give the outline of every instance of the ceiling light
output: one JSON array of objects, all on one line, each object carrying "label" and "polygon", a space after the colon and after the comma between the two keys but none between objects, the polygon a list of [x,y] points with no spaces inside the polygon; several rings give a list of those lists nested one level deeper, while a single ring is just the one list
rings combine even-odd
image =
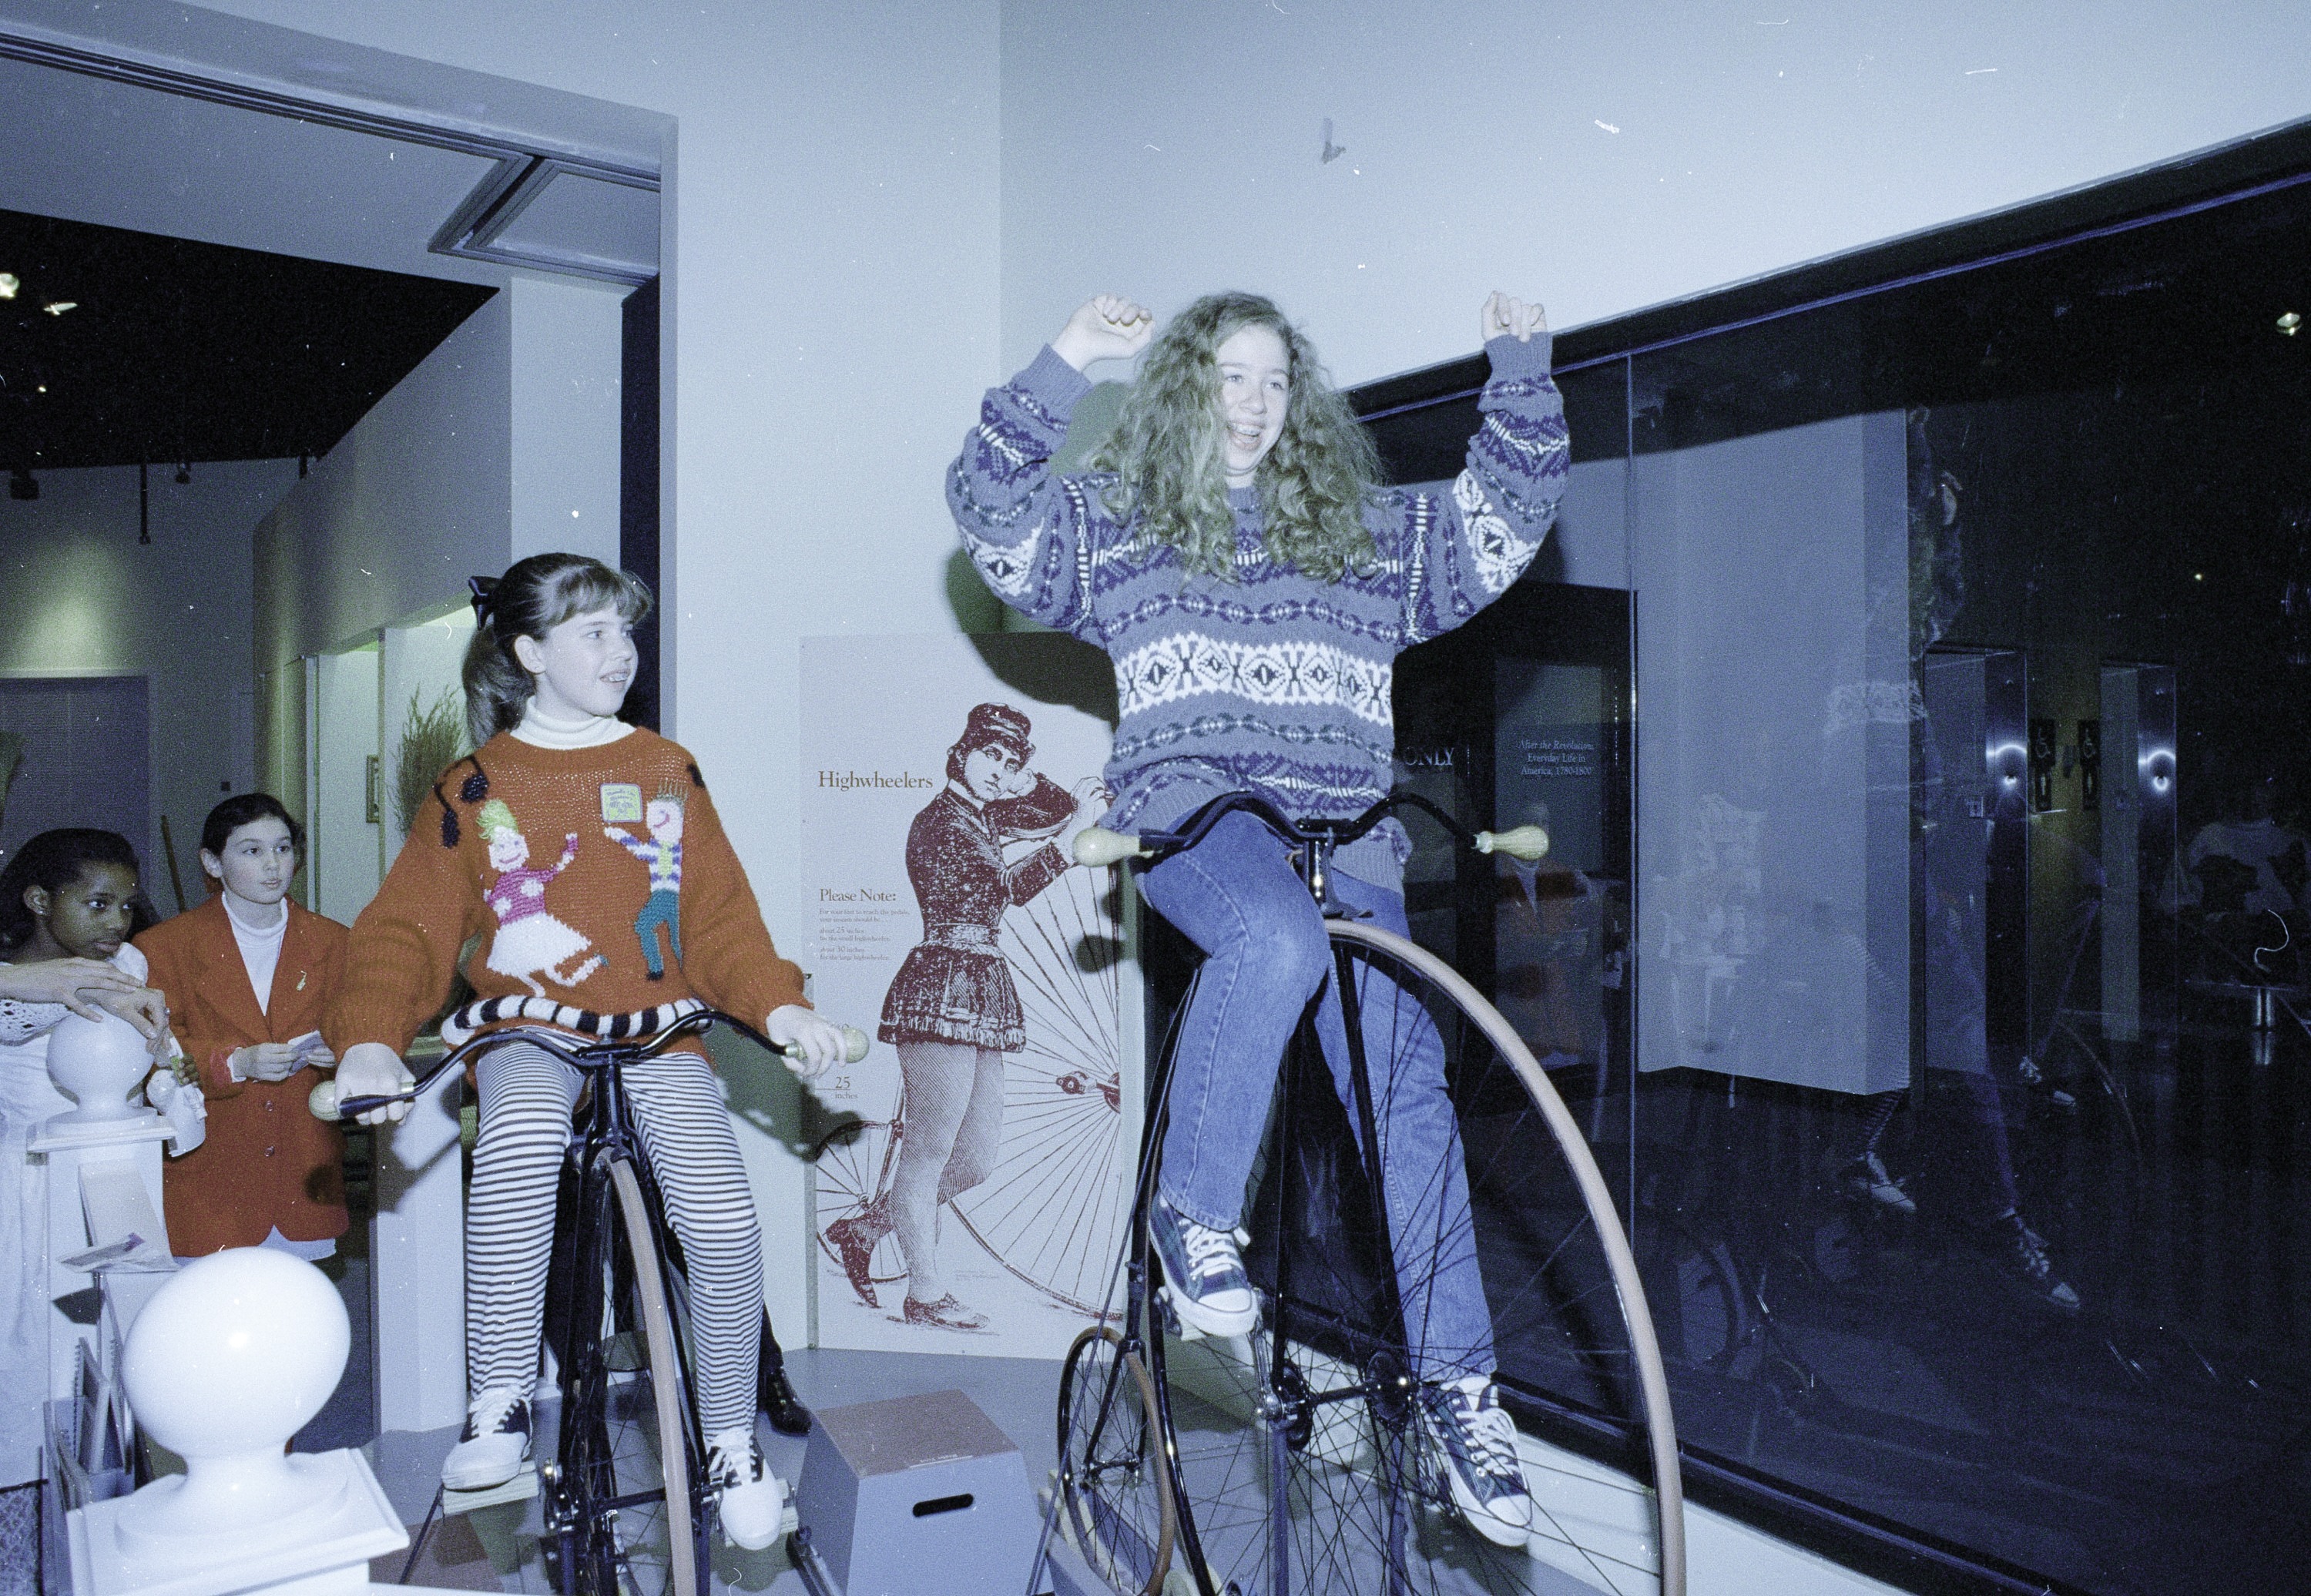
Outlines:
[{"label": "ceiling light", "polygon": [[16,468],[12,472],[10,484],[10,496],[13,500],[28,501],[37,501],[39,495],[39,486],[29,469]]},{"label": "ceiling light", "polygon": [[60,317],[66,312],[77,308],[77,301],[57,301],[48,302],[42,307],[45,311],[53,317]]},{"label": "ceiling light", "polygon": [[21,285],[21,280],[13,274],[0,273],[0,301],[13,300]]},{"label": "ceiling light", "polygon": [[2280,315],[2277,319],[2278,329],[2282,335],[2292,336],[2297,333],[2302,322],[2302,317],[2298,313],[2290,310]]}]

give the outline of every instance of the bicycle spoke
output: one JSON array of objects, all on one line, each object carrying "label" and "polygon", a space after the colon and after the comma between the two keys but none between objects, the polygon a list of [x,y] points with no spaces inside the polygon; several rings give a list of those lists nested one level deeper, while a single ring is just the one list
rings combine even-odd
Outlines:
[{"label": "bicycle spoke", "polygon": [[[572,1330],[588,1332],[572,1352],[574,1368],[562,1401],[558,1464],[549,1510],[559,1530],[561,1587],[567,1596],[696,1596],[702,1586],[693,1519],[693,1463],[681,1422],[668,1434],[665,1416],[687,1413],[688,1391],[672,1296],[649,1224],[647,1201],[630,1168],[621,1166],[594,1187],[582,1278],[573,1283]],[[644,1238],[645,1257],[636,1257],[636,1231]]]},{"label": "bicycle spoke", "polygon": [[[1247,1265],[1268,1296],[1260,1334],[1237,1342],[1162,1340],[1148,1354],[1173,1446],[1183,1554],[1199,1561],[1200,1589],[1261,1593],[1291,1592],[1504,1595],[1561,1588],[1561,1577],[1522,1547],[1499,1548],[1466,1522],[1450,1493],[1418,1391],[1432,1383],[1496,1370],[1504,1384],[1618,1419],[1638,1418],[1630,1343],[1597,1226],[1522,1075],[1451,996],[1405,959],[1359,941],[1350,950],[1385,1182],[1377,1206],[1366,1183],[1371,1161],[1330,1067],[1304,1052],[1286,1061],[1293,1146],[1270,1148],[1254,1201]],[[1569,1550],[1573,1539],[1541,1502],[1534,1536]],[[1268,1367],[1277,1326],[1281,1326],[1284,1365]],[[1393,1239],[1375,1228],[1382,1208]]]}]

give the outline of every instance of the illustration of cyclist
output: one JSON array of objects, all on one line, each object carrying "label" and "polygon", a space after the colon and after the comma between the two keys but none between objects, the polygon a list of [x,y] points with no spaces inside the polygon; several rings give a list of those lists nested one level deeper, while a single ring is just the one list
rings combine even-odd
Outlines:
[{"label": "illustration of cyclist", "polygon": [[901,1313],[905,1323],[963,1330],[983,1329],[984,1316],[963,1305],[946,1287],[937,1251],[937,1210],[985,1180],[998,1159],[1003,1124],[1006,1056],[1026,1046],[1020,1000],[998,936],[1006,911],[1032,902],[1073,866],[1053,842],[1007,863],[1006,845],[1054,836],[1088,823],[1105,796],[1092,781],[1080,798],[1026,767],[1033,754],[1029,719],[1007,704],[982,703],[970,710],[963,734],[946,753],[947,785],[913,818],[906,842],[907,869],[923,919],[923,939],[906,957],[886,993],[878,1034],[898,1052],[903,1083],[904,1126],[890,1189],[858,1212],[827,1227],[850,1283],[865,1305],[880,1307],[868,1262],[879,1240],[895,1231],[909,1276]]}]

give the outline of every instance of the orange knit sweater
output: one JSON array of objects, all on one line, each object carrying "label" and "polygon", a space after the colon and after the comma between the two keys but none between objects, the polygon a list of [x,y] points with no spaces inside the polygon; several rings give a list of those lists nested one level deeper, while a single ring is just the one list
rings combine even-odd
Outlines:
[{"label": "orange knit sweater", "polygon": [[501,733],[442,774],[378,894],[353,925],[343,981],[323,1022],[324,1035],[340,1056],[355,1042],[381,1042],[401,1051],[448,997],[461,946],[481,934],[465,972],[480,998],[535,995],[598,1013],[631,1012],[693,995],[758,1027],[774,1007],[803,1001],[798,967],[777,955],[739,861],[722,830],[694,761],[680,746],[641,728],[612,744],[577,750],[540,749]]}]

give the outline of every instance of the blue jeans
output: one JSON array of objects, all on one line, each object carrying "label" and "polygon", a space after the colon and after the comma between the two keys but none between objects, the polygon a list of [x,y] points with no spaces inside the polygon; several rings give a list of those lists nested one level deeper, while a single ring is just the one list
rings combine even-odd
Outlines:
[{"label": "blue jeans", "polygon": [[[1160,1176],[1161,1193],[1178,1213],[1218,1230],[1237,1225],[1286,1046],[1308,1002],[1332,973],[1331,948],[1315,901],[1293,869],[1286,847],[1258,820],[1240,813],[1223,819],[1201,843],[1148,869],[1139,880],[1144,898],[1204,952],[1205,963],[1178,1037]],[[1471,1228],[1465,1160],[1444,1081],[1443,1041],[1416,1000],[1373,972],[1359,995],[1389,1217],[1409,1339],[1424,1378],[1443,1379],[1495,1371],[1491,1328]],[[1336,896],[1379,927],[1404,935],[1408,929],[1402,895],[1348,876],[1333,876]],[[1328,987],[1318,1011],[1319,1033],[1339,1098],[1356,1121],[1341,1006]]]}]

